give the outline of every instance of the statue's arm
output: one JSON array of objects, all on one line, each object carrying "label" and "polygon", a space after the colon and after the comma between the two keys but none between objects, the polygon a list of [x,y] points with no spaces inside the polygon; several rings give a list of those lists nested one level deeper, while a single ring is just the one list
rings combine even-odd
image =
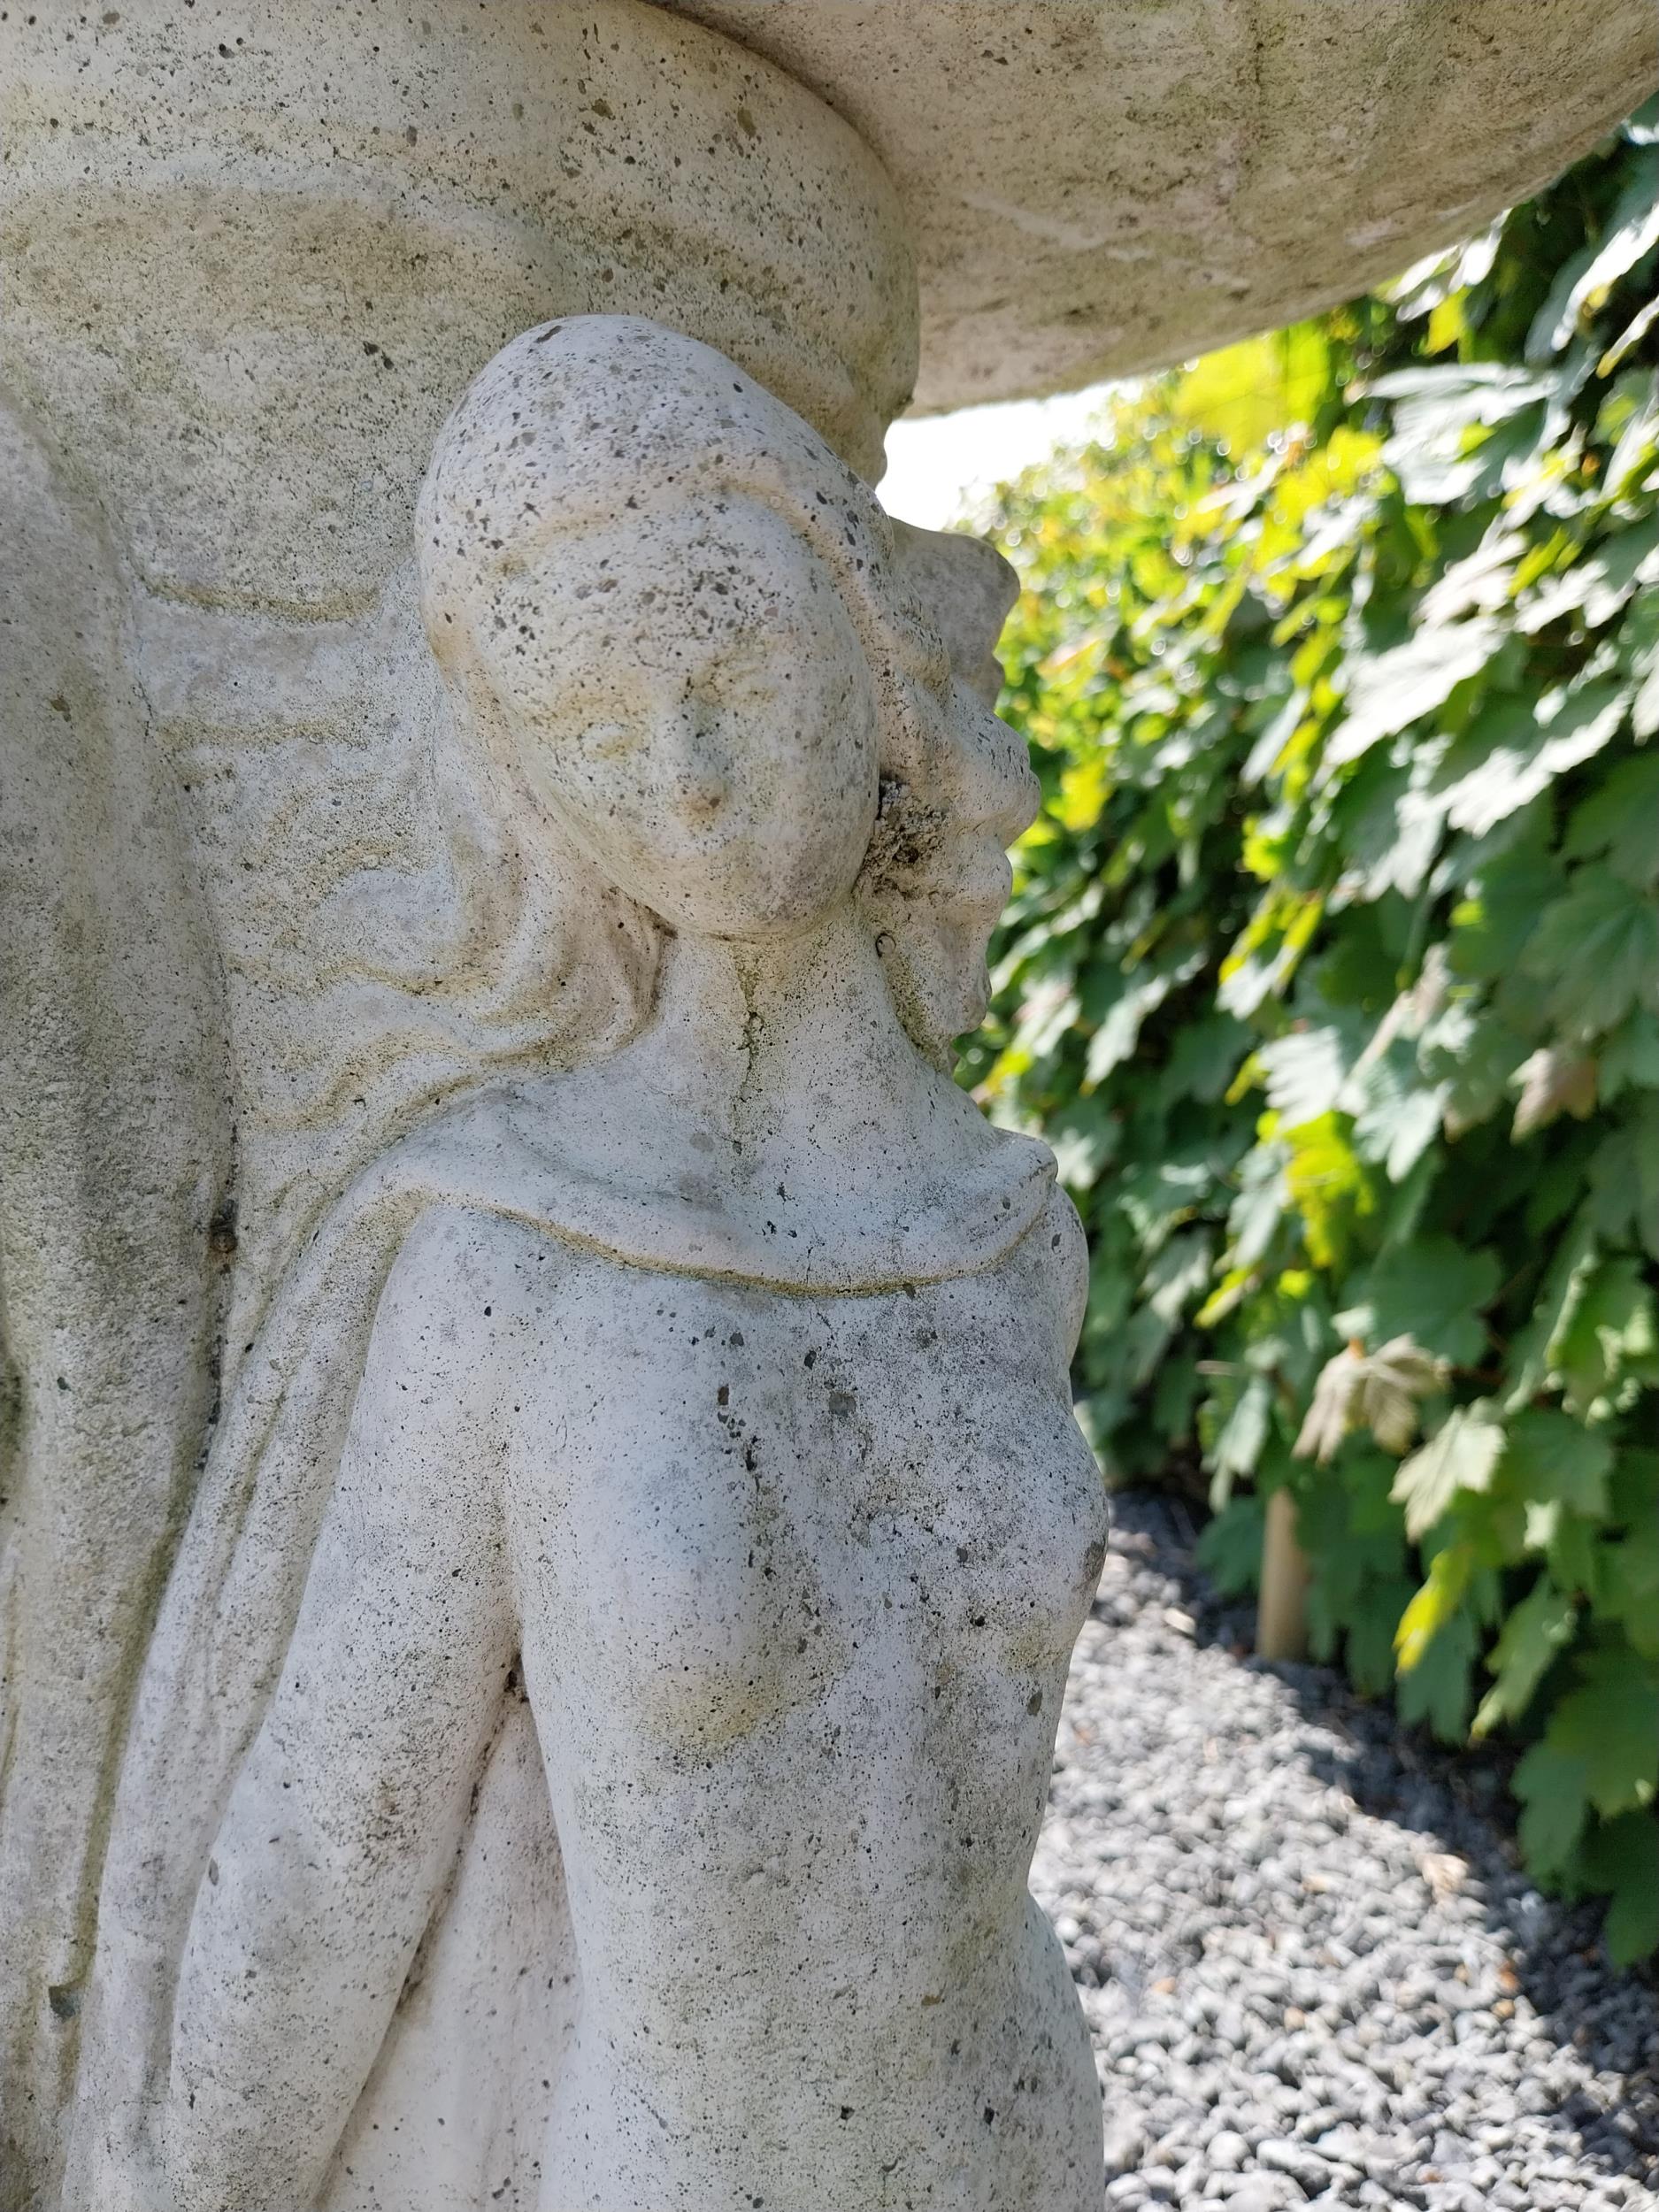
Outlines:
[{"label": "statue's arm", "polygon": [[196,1902],[178,1989],[165,2154],[178,2212],[261,2212],[311,2202],[385,2034],[415,1951],[451,1866],[517,1640],[492,1466],[500,1453],[487,1405],[489,1348],[455,1271],[455,1246],[419,1227],[401,1256],[380,1302],[344,1456],[279,1686],[234,1791]]}]

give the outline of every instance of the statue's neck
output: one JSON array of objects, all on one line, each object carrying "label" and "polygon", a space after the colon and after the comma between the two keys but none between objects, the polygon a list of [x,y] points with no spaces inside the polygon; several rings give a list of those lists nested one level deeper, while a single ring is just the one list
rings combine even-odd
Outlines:
[{"label": "statue's neck", "polygon": [[630,1074],[704,1134],[742,1179],[763,1173],[763,1161],[798,1175],[815,1158],[834,1157],[855,1173],[872,1141],[909,1150],[919,1141],[931,1154],[947,1130],[961,1131],[979,1118],[948,1079],[924,1060],[900,1025],[870,933],[848,902],[807,931],[757,946],[681,934],[668,947],[653,1018],[638,1043],[624,1056]]},{"label": "statue's neck", "polygon": [[612,1187],[672,1197],[723,1223],[733,1240],[793,1259],[799,1253],[834,1255],[853,1276],[866,1265],[857,1253],[904,1248],[920,1234],[932,1236],[947,1257],[959,1212],[1000,1224],[1007,1186],[1025,1187],[1033,1170],[1025,1150],[990,1126],[949,1076],[925,1060],[901,1026],[871,934],[848,902],[808,932],[755,947],[680,933],[668,945],[652,1016],[639,1037],[614,1056],[555,1081],[546,1094],[539,1139],[570,1171]]},{"label": "statue's neck", "polygon": [[736,1278],[796,1292],[862,1292],[979,1272],[1024,1235],[1044,1206],[1054,1164],[1045,1148],[992,1127],[948,1076],[923,1058],[900,1025],[870,933],[846,908],[810,932],[757,949],[680,934],[669,945],[650,1020],[628,1047],[566,1074],[512,1079],[439,1118],[388,1171],[428,1196],[510,1212],[625,1263],[681,1273]]}]

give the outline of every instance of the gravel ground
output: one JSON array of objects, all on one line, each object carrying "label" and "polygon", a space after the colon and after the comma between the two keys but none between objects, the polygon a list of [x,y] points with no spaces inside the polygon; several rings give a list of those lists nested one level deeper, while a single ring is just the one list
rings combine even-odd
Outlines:
[{"label": "gravel ground", "polygon": [[1609,1970],[1595,1941],[1595,1915],[1541,1900],[1516,1871],[1500,1769],[1398,1735],[1387,1712],[1362,1704],[1329,1670],[1248,1661],[1249,1616],[1221,1603],[1190,1564],[1190,1526],[1179,1505],[1133,1494],[1120,1498],[1101,1592],[1074,1660],[1033,1886],[1064,1939],[1089,2020],[1106,2099],[1108,2207],[1219,2212],[1285,2212],[1302,2206],[1420,2208],[1422,2212],[1619,2212],[1659,2207],[1659,1995],[1648,1982]]}]

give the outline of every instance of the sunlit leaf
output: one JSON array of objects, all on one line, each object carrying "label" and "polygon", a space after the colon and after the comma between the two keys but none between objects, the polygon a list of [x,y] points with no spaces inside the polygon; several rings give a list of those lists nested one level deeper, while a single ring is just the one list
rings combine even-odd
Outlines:
[{"label": "sunlit leaf", "polygon": [[1330,373],[1330,346],[1321,325],[1309,321],[1263,337],[1251,339],[1206,357],[1181,380],[1177,405],[1179,418],[1220,440],[1233,451],[1248,451],[1260,446],[1271,432],[1308,419],[1326,390]]},{"label": "sunlit leaf", "polygon": [[1261,1048],[1258,1057],[1265,1077],[1269,1101],[1287,1133],[1329,1112],[1336,1102],[1348,1071],[1350,1052],[1342,1033],[1333,1025],[1305,1031],[1293,1031]]},{"label": "sunlit leaf", "polygon": [[1659,576],[1659,517],[1649,517],[1605,540],[1597,551],[1541,587],[1517,612],[1517,623],[1523,633],[1535,633],[1571,614],[1581,611],[1585,623],[1594,630],[1606,626],[1641,585]]},{"label": "sunlit leaf", "polygon": [[1435,1554],[1428,1575],[1407,1607],[1397,1627],[1394,1640],[1398,1667],[1403,1675],[1421,1665],[1436,1637],[1457,1617],[1477,1563],[1471,1547],[1453,1544]]},{"label": "sunlit leaf", "polygon": [[1546,1047],[1532,1054],[1518,1071],[1519,1092],[1510,1134],[1517,1142],[1546,1127],[1564,1111],[1583,1121],[1595,1110],[1597,1071],[1595,1060],[1580,1052],[1564,1052],[1556,1047]]},{"label": "sunlit leaf", "polygon": [[1436,1434],[1402,1464],[1390,1494],[1404,1507],[1407,1534],[1416,1539],[1435,1526],[1462,1493],[1484,1493],[1488,1487],[1504,1446],[1504,1433],[1486,1401],[1452,1409]]},{"label": "sunlit leaf", "polygon": [[1344,717],[1327,746],[1325,758],[1327,770],[1343,767],[1360,758],[1376,742],[1402,730],[1443,704],[1457,684],[1485,668],[1508,634],[1503,625],[1489,618],[1427,628],[1391,651],[1356,662],[1350,674]]},{"label": "sunlit leaf", "polygon": [[1571,694],[1559,693],[1535,706],[1505,699],[1492,704],[1453,749],[1436,780],[1434,795],[1450,826],[1479,837],[1525,806],[1563,774],[1594,757],[1616,734],[1626,711],[1626,692],[1613,681],[1601,681]]},{"label": "sunlit leaf", "polygon": [[1639,262],[1659,241],[1659,166],[1650,166],[1647,174],[1633,175],[1613,213],[1607,233],[1564,300],[1555,337],[1556,347],[1564,342],[1584,311],[1599,304],[1615,282]]},{"label": "sunlit leaf", "polygon": [[1321,1268],[1336,1269],[1344,1264],[1359,1225],[1377,1210],[1377,1189],[1373,1179],[1353,1149],[1340,1116],[1326,1114],[1286,1133],[1289,1154],[1284,1180],[1300,1217],[1310,1258]]}]

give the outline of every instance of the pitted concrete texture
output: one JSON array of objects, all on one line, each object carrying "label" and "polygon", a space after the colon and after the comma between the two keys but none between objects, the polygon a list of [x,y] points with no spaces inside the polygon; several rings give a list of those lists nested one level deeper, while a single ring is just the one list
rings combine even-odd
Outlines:
[{"label": "pitted concrete texture", "polygon": [[1651,0],[927,0],[900,6],[819,4],[817,0],[669,0],[670,4],[768,56],[817,90],[868,140],[892,175],[915,238],[922,303],[920,411],[1055,390],[1165,365],[1352,296],[1468,232],[1551,179],[1659,83],[1659,18]]},{"label": "pitted concrete texture", "polygon": [[878,474],[886,424],[908,402],[916,367],[914,280],[901,211],[881,167],[843,119],[764,58],[635,0],[565,6],[427,0],[419,12],[326,0],[143,0],[88,13],[50,0],[0,16],[0,349],[9,390],[61,433],[125,534],[142,584],[206,608],[334,618],[361,612],[382,582],[434,436],[460,388],[508,336],[549,313],[644,313],[718,346],[804,416],[855,468]]},{"label": "pitted concrete texture", "polygon": [[[1104,1555],[1106,1502],[1068,1383],[1088,1271],[1080,1228],[1041,1143],[991,1125],[950,1077],[948,1043],[983,1007],[986,945],[1038,793],[1021,744],[974,689],[1007,600],[1001,564],[894,534],[871,492],[813,430],[720,353],[638,317],[555,318],[519,335],[472,381],[440,434],[416,514],[419,611],[445,691],[426,736],[452,848],[403,930],[421,953],[400,1027],[351,1063],[356,1096],[316,1102],[318,1156],[382,1134],[324,1210],[242,1341],[134,1696],[107,1849],[62,2212],[712,2212],[718,2208],[1098,2212],[1101,2111],[1082,2015],[1056,1940],[1025,1891],[1067,1665]],[[459,1057],[412,1102],[393,1064],[429,1071],[435,1012]],[[389,970],[359,928],[333,949],[380,995]]]}]

